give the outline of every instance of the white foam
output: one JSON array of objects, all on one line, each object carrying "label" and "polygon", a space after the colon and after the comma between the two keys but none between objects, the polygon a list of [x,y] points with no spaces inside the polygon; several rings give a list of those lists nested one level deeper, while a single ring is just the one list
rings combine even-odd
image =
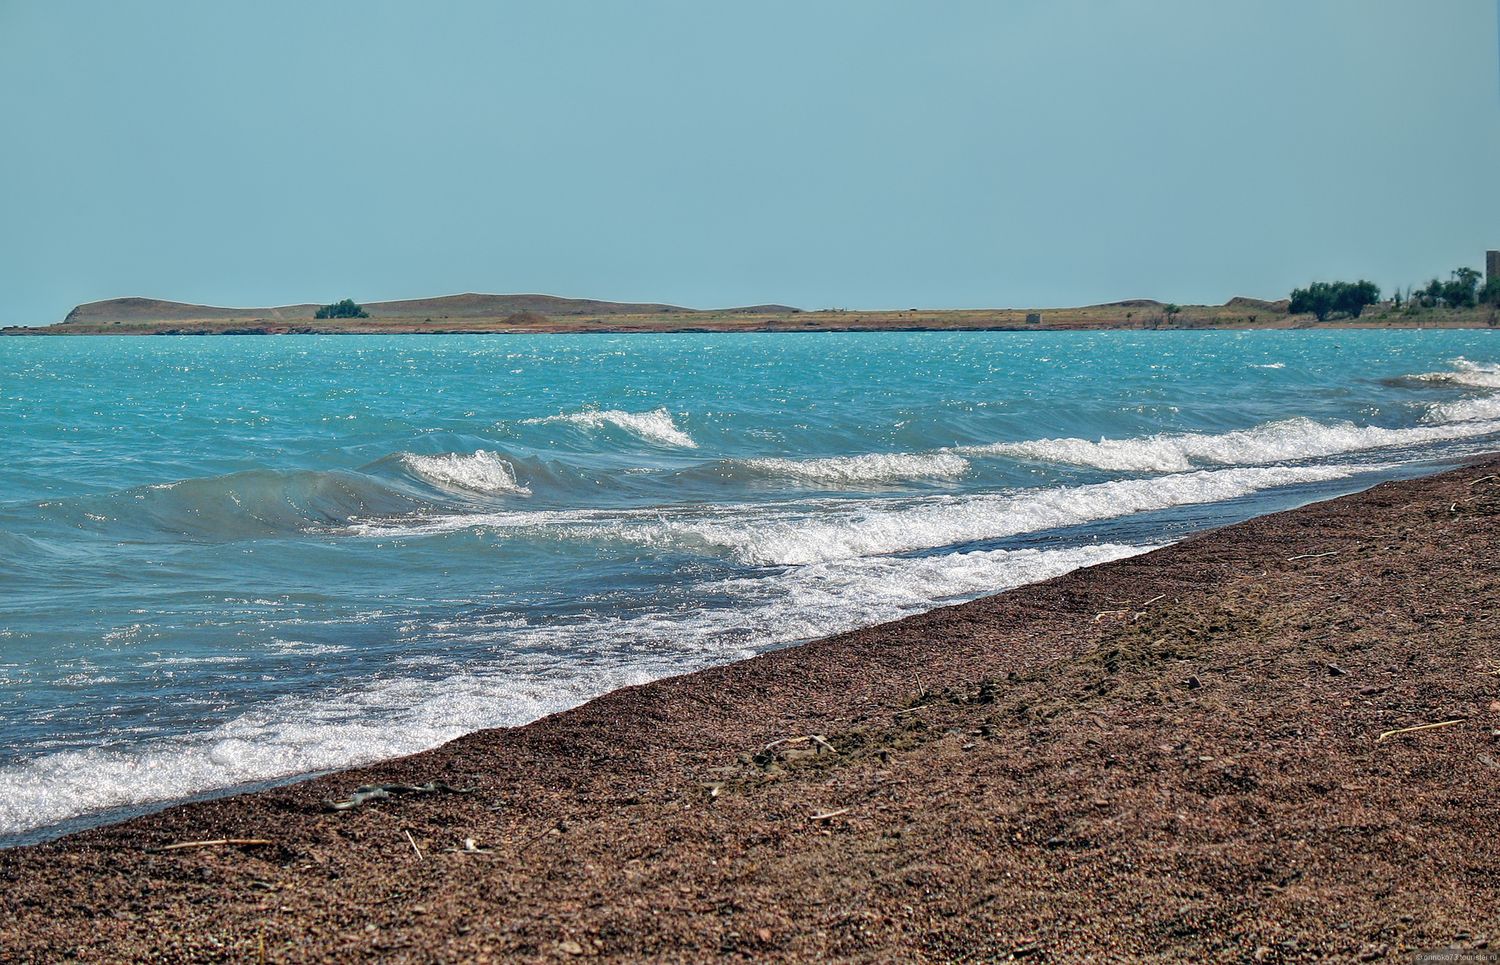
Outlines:
[{"label": "white foam", "polygon": [[338,532],[363,537],[422,537],[464,530],[523,532],[528,539],[615,540],[649,546],[726,555],[749,566],[799,565],[929,549],[1005,537],[1180,506],[1233,499],[1275,487],[1340,479],[1382,467],[1365,465],[1244,468],[1194,471],[1149,479],[1119,480],[1076,487],[896,499],[812,500],[773,505],[745,504],[669,507],[651,509],[476,513],[354,523]]},{"label": "white foam", "polygon": [[[623,521],[607,528],[610,536],[626,540],[724,552],[748,565],[797,565],[912,551],[1005,537],[1185,505],[1223,501],[1278,486],[1342,479],[1371,467],[1315,466],[1235,469],[1193,472],[1145,480],[1123,480],[1076,487],[1028,490],[1011,493],[928,497],[919,499],[828,502],[797,511],[768,514],[716,511],[699,518],[663,517],[651,522]],[[577,527],[569,535],[586,536],[590,531]]]},{"label": "white foam", "polygon": [[965,447],[956,450],[971,455],[999,456],[1091,467],[1109,471],[1142,472],[1181,472],[1200,465],[1261,465],[1379,449],[1409,446],[1466,438],[1500,431],[1500,422],[1441,426],[1431,425],[1400,429],[1356,425],[1348,422],[1324,423],[1305,418],[1294,418],[1223,433],[1174,433],[1132,438],[1089,440],[1074,438],[1048,439]]},{"label": "white foam", "polygon": [[1446,423],[1464,423],[1483,422],[1487,420],[1500,420],[1500,393],[1445,403],[1434,404],[1429,407],[1423,418],[1425,422],[1441,424]]},{"label": "white foam", "polygon": [[446,489],[456,489],[475,493],[528,495],[531,490],[518,482],[512,465],[494,453],[481,449],[469,454],[453,453],[437,455],[400,454],[401,462],[414,473],[429,482]]},{"label": "white foam", "polygon": [[[910,615],[935,605],[1053,577],[1080,567],[1144,552],[1148,548],[1108,544],[1053,550],[984,551],[914,559],[884,558],[822,564],[762,578],[723,580],[703,587],[694,598],[729,597],[729,606],[664,610],[636,618],[603,618],[588,623],[534,628],[505,636],[507,661],[434,679],[399,678],[374,681],[320,698],[284,697],[202,734],[157,741],[143,747],[62,751],[0,769],[0,834],[13,834],[91,812],[189,796],[209,790],[371,762],[428,749],[476,729],[522,724],[578,704],[610,690],[747,656],[766,648]],[[507,633],[482,625],[482,635]]]},{"label": "white foam", "polygon": [[1453,370],[1420,374],[1410,377],[1416,381],[1438,382],[1485,388],[1500,388],[1500,364],[1492,363],[1478,363],[1462,358],[1452,360]]},{"label": "white foam", "polygon": [[955,479],[966,475],[970,469],[969,461],[952,453],[907,454],[895,453],[806,459],[762,458],[744,460],[745,465],[765,473],[816,482],[841,483],[876,483],[918,479]]},{"label": "white foam", "polygon": [[577,412],[523,420],[523,424],[544,424],[565,423],[596,429],[609,425],[634,434],[647,441],[658,444],[684,448],[697,448],[697,443],[676,425],[669,410],[663,406],[654,410],[642,412],[588,409]]}]

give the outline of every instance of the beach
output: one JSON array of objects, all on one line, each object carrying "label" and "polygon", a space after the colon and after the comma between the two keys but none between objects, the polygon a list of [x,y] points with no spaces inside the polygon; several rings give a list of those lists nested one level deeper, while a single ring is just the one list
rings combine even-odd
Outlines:
[{"label": "beach", "polygon": [[[1500,828],[1493,792],[1500,757],[1500,588],[1495,561],[1500,461],[1492,459],[1191,536],[1174,545],[982,599],[611,694],[523,727],[477,732],[421,754],[265,791],[176,807],[46,844],[0,852],[0,950],[6,960],[539,961],[590,957],[692,961],[719,955],[778,960],[1067,961],[1125,958],[1206,961],[1401,960],[1416,948],[1487,948],[1500,926],[1492,842]],[[332,811],[363,785],[430,785]]]}]

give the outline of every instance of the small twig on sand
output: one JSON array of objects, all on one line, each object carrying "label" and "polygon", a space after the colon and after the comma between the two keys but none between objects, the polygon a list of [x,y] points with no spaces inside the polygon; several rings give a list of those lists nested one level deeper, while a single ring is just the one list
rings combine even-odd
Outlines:
[{"label": "small twig on sand", "polygon": [[1500,479],[1500,475],[1494,474],[1480,477],[1471,481],[1468,485],[1472,487],[1482,482]]},{"label": "small twig on sand", "polygon": [[409,830],[404,830],[404,833],[411,845],[418,858],[419,862],[423,860],[423,855]]},{"label": "small twig on sand", "polygon": [[1339,555],[1339,551],[1329,551],[1329,552],[1310,554],[1304,554],[1296,555],[1286,558],[1287,562],[1308,559],[1317,559]]},{"label": "small twig on sand", "polygon": [[1093,622],[1097,623],[1107,616],[1132,614],[1134,619],[1139,619],[1151,605],[1165,598],[1165,594],[1160,594],[1140,604],[1139,609],[1129,608],[1106,610],[1096,614]]},{"label": "small twig on sand", "polygon": [[762,753],[767,753],[780,746],[784,745],[801,744],[810,742],[818,746],[815,753],[820,754],[827,752],[838,754],[837,749],[821,735],[814,734],[810,735],[782,738],[772,742],[763,748]]},{"label": "small twig on sand", "polygon": [[275,843],[269,839],[249,838],[222,838],[217,839],[181,842],[159,847],[144,849],[149,853],[154,853],[219,846],[266,846]]},{"label": "small twig on sand", "polygon": [[1452,726],[1465,722],[1467,718],[1459,718],[1443,721],[1390,730],[1382,733],[1377,737],[1376,743],[1379,743],[1390,737],[1402,734]]},{"label": "small twig on sand", "polygon": [[811,815],[809,820],[816,822],[826,821],[848,813],[852,809],[847,807],[832,811]]}]

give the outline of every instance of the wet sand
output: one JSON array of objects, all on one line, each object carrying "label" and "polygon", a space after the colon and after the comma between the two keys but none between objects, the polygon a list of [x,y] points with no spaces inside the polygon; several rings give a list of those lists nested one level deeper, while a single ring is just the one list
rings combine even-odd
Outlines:
[{"label": "wet sand", "polygon": [[[716,956],[817,961],[1071,961],[1157,958],[1196,961],[1409,960],[1411,949],[1500,946],[1500,530],[1500,461],[1492,460],[1195,536],[1174,546],[981,600],[609,695],[525,727],[476,733],[423,754],[254,794],[192,804],[0,855],[0,961],[494,961],[608,958],[699,961]],[[361,784],[438,782],[467,792],[413,791],[331,812]],[[222,838],[269,842],[156,848]]]}]

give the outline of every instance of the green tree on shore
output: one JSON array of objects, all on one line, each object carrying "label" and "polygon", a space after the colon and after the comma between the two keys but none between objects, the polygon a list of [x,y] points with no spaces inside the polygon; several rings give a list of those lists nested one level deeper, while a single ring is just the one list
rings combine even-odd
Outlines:
[{"label": "green tree on shore", "polygon": [[1321,323],[1336,311],[1352,318],[1360,317],[1364,308],[1380,300],[1380,288],[1367,280],[1355,282],[1315,282],[1302,289],[1296,289],[1291,293],[1289,311],[1293,314],[1314,314]]},{"label": "green tree on shore", "polygon": [[1481,273],[1469,267],[1460,267],[1453,271],[1449,280],[1432,279],[1422,288],[1412,293],[1411,304],[1431,309],[1440,305],[1452,308],[1471,308],[1483,301],[1485,296],[1480,290],[1479,283],[1482,277]]},{"label": "green tree on shore", "polygon": [[314,319],[357,318],[369,318],[368,313],[351,299],[346,298],[338,302],[323,306],[316,311]]}]

